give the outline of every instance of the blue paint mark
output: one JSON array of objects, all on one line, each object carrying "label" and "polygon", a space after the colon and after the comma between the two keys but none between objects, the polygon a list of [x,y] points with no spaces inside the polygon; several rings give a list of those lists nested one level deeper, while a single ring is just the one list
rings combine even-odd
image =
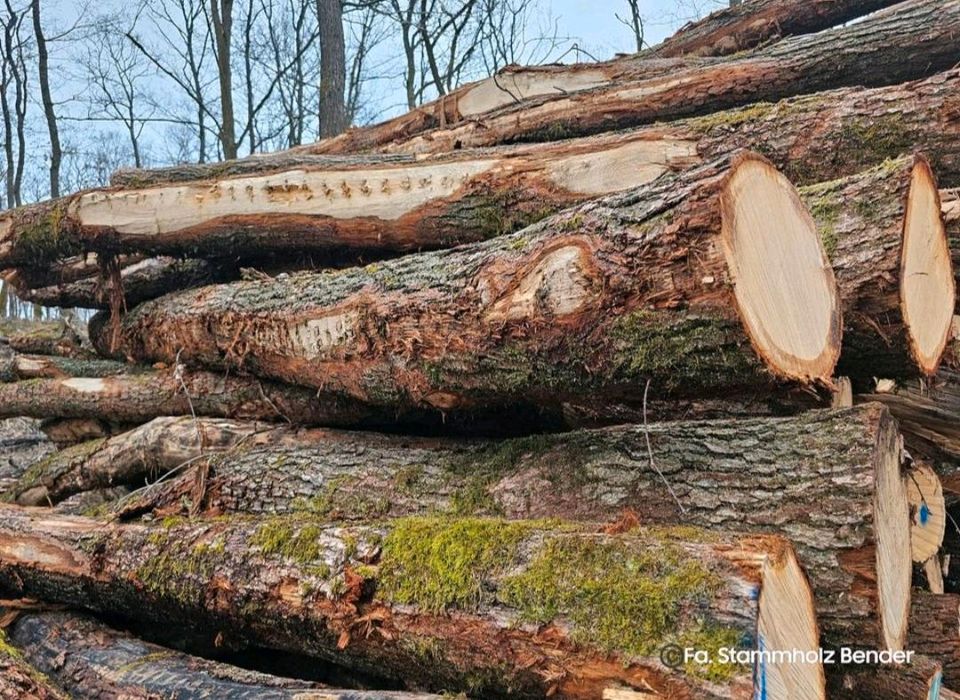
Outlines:
[{"label": "blue paint mark", "polygon": [[758,636],[758,650],[760,651],[758,663],[754,670],[754,688],[755,686],[754,700],[767,700],[768,696],[767,691],[767,680],[765,656],[764,652],[765,646],[764,641],[762,636]]},{"label": "blue paint mark", "polygon": [[927,700],[938,700],[940,696],[942,681],[942,674],[938,672],[933,681],[931,685],[930,692]]},{"label": "blue paint mark", "polygon": [[922,503],[919,512],[919,516],[920,524],[925,526],[928,522],[931,514],[929,507],[926,503]]},{"label": "blue paint mark", "polygon": [[750,595],[750,599],[755,601],[759,599],[760,593],[760,586],[755,586],[751,590]]}]

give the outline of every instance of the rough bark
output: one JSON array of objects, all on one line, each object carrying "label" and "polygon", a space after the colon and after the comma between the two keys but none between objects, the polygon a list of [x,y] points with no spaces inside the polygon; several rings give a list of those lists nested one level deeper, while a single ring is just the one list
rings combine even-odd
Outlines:
[{"label": "rough bark", "polygon": [[[151,528],[135,525],[106,525],[97,521],[7,508],[0,510],[0,584],[21,593],[151,621],[217,630],[218,634],[256,640],[261,646],[313,655],[347,667],[433,689],[468,690],[480,696],[542,697],[545,692],[568,698],[596,698],[611,686],[652,690],[673,698],[752,698],[754,686],[749,668],[729,667],[711,683],[685,671],[670,671],[650,655],[667,640],[687,638],[696,643],[724,643],[764,635],[767,648],[778,648],[785,641],[810,650],[818,645],[809,591],[788,543],[777,538],[703,536],[691,527],[682,533],[646,531],[607,535],[534,521],[411,519],[380,527],[326,527],[285,517],[258,523],[236,518]],[[777,639],[773,609],[797,615],[790,640]],[[577,593],[593,575],[601,575],[600,607]],[[803,697],[822,697],[822,668],[806,667],[813,690]],[[559,566],[568,577],[553,594],[539,577],[557,575]],[[782,597],[763,585],[774,577],[786,592]],[[792,668],[766,668],[771,676]]]},{"label": "rough bark", "polygon": [[124,424],[96,418],[48,418],[41,421],[40,429],[59,449],[82,442],[107,437],[119,431]]},{"label": "rough bark", "polygon": [[269,431],[273,425],[187,416],[183,417],[161,417],[120,435],[67,448],[35,462],[19,479],[15,487],[7,492],[7,497],[23,505],[45,505],[58,502],[76,493],[120,485],[137,485],[164,475],[171,470],[194,462],[200,456],[229,449],[259,433]]},{"label": "rough bark", "polygon": [[4,353],[0,348],[0,382],[13,382],[32,378],[105,377],[123,373],[129,367],[123,363],[113,360],[65,357],[54,355],[28,355],[16,353]]},{"label": "rough bark", "polygon": [[67,700],[68,696],[58,688],[51,684],[49,680],[22,658],[19,651],[7,643],[5,633],[0,629],[0,700]]},{"label": "rough bark", "polygon": [[[909,0],[849,26],[789,39],[745,55],[721,59],[698,59],[686,68],[675,62],[667,70],[654,71],[649,62],[615,62],[551,70],[562,73],[571,89],[556,91],[556,74],[548,78],[540,68],[524,75],[539,89],[521,92],[518,103],[511,90],[496,99],[488,96],[496,90],[478,84],[488,98],[480,101],[485,109],[479,114],[464,113],[465,94],[440,102],[434,112],[430,107],[375,126],[351,130],[340,136],[304,148],[313,153],[347,153],[379,148],[408,152],[440,152],[519,141],[540,141],[601,132],[758,102],[847,85],[880,86],[918,78],[955,65],[960,57],[954,38],[960,26],[960,4],[954,0]],[[654,74],[631,80],[626,67],[635,65]],[[451,103],[453,114],[444,108]],[[683,59],[667,59],[668,64]]]},{"label": "rough bark", "polygon": [[293,700],[311,697],[326,700],[440,700],[438,695],[384,691],[338,690],[315,683],[282,678],[195,657],[140,640],[127,633],[112,629],[86,615],[64,612],[23,614],[13,625],[10,636],[28,662],[49,675],[61,686],[76,697],[120,697],[131,700],[189,700],[195,698],[217,698],[221,700]]},{"label": "rough bark", "polygon": [[321,401],[312,390],[261,381],[247,377],[226,376],[200,371],[178,373],[172,370],[144,370],[101,378],[36,379],[0,384],[0,417],[25,416],[39,418],[93,418],[122,423],[142,423],[160,416],[200,415],[278,421],[287,419],[306,424],[339,423],[345,425],[361,423],[375,413],[346,398],[337,401],[329,394]]},{"label": "rough bark", "polygon": [[55,447],[39,429],[37,421],[25,418],[10,418],[0,420],[0,490],[5,490],[13,485],[26,469],[54,451]]},{"label": "rough bark", "polygon": [[960,595],[952,594],[937,595],[923,591],[914,591],[911,605],[910,622],[910,631],[908,647],[941,663],[944,683],[952,687],[960,686]]},{"label": "rough bark", "polygon": [[940,664],[932,659],[916,653],[909,664],[856,664],[828,666],[827,681],[828,696],[833,700],[862,700],[867,697],[888,700],[939,700],[942,677]]},{"label": "rough bark", "polygon": [[[238,279],[242,275],[239,266],[231,262],[190,259],[182,260],[166,257],[144,259],[121,269],[121,291],[123,304],[127,309],[170,292]],[[47,306],[65,308],[110,309],[111,281],[104,281],[98,273],[82,279],[33,288],[21,282],[16,284],[18,297],[22,300]]]},{"label": "rough bark", "polygon": [[[936,220],[916,226],[911,218],[911,209],[925,196],[939,199],[935,178],[927,160],[920,155],[893,160],[854,176],[802,188],[800,193],[816,221],[835,274],[841,298],[844,326],[842,350],[836,373],[852,378],[861,392],[877,377],[899,379],[932,375],[938,367],[952,333],[952,321],[956,294],[948,239],[939,215],[940,201],[936,201]],[[928,282],[922,301],[907,293],[911,275],[922,275]],[[907,262],[919,255],[925,257],[921,270]],[[940,254],[927,260],[929,249]]]},{"label": "rough bark", "polygon": [[894,4],[895,0],[767,0],[752,0],[746,3],[731,3],[731,7],[718,10],[698,21],[687,24],[660,44],[642,53],[643,56],[672,57],[687,55],[706,56],[721,56],[755,48],[761,44],[790,36],[812,33],[840,24]]},{"label": "rough bark", "polygon": [[0,320],[0,344],[5,344],[18,353],[70,357],[83,357],[91,354],[83,345],[83,339],[65,320],[43,321],[29,321],[14,319]]},{"label": "rough bark", "polygon": [[950,503],[960,500],[960,375],[954,367],[944,366],[939,371],[936,377],[927,382],[911,381],[896,385],[893,389],[858,396],[857,401],[878,401],[886,405],[898,421],[905,438],[906,444],[912,454],[931,460],[941,481],[945,498]]},{"label": "rough bark", "polygon": [[[810,412],[794,418],[670,423],[589,431],[485,443],[415,439],[359,433],[281,429],[259,435],[224,454],[197,461],[191,469],[120,504],[114,514],[127,518],[148,512],[157,517],[185,514],[305,514],[331,521],[358,521],[444,512],[472,515],[497,515],[512,519],[549,518],[603,522],[628,509],[642,524],[689,524],[713,530],[777,533],[792,539],[816,594],[817,612],[826,639],[841,645],[865,644],[869,638],[884,648],[877,613],[876,517],[885,517],[892,526],[891,540],[902,544],[901,557],[886,574],[903,590],[908,589],[911,569],[906,494],[900,482],[896,429],[887,412],[877,405],[836,412]],[[40,497],[73,492],[75,483],[103,484],[116,469],[95,455],[89,462],[77,461],[64,470],[59,454],[44,463],[56,467],[32,470],[14,489],[24,503],[46,502]],[[902,646],[908,600],[892,603],[887,636]],[[879,516],[873,507],[878,482],[899,502],[899,510]],[[769,488],[758,483],[772,479],[790,489]],[[656,468],[651,468],[645,440],[649,437]],[[134,477],[143,480],[143,468]]]},{"label": "rough bark", "polygon": [[[640,403],[648,379],[653,400],[744,396],[765,405],[788,405],[798,397],[785,389],[829,379],[839,348],[839,313],[833,278],[811,221],[789,183],[756,156],[738,156],[730,169],[723,162],[659,180],[634,192],[580,207],[513,234],[449,251],[422,254],[332,274],[306,274],[263,282],[244,282],[175,294],[141,305],[122,318],[118,351],[136,360],[180,360],[212,368],[237,368],[385,407],[434,409],[452,413],[469,408],[497,408],[523,401],[551,409],[569,397],[601,404],[614,399]],[[768,264],[787,268],[776,280],[759,279],[741,256],[757,241],[739,207],[760,201],[778,211],[793,233],[760,254]],[[784,329],[793,324],[808,347],[797,349]],[[96,346],[107,349],[110,338],[90,324]],[[755,307],[769,301],[777,310]],[[680,410],[697,410],[689,401]]]}]

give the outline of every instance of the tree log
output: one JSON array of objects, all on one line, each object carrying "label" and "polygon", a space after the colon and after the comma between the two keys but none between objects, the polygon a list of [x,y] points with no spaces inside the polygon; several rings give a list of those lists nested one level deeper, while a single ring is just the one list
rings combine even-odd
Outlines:
[{"label": "tree log", "polygon": [[936,660],[915,653],[911,662],[898,665],[894,664],[856,664],[828,666],[827,681],[828,696],[833,700],[864,700],[865,698],[889,700],[940,700],[941,696],[942,677],[941,666]]},{"label": "tree log", "polygon": [[923,591],[914,591],[912,601],[910,615],[910,631],[908,647],[940,662],[942,666],[944,683],[952,687],[960,686],[960,596],[953,594],[937,595]]},{"label": "tree log", "polygon": [[6,493],[9,498],[23,505],[45,505],[58,502],[76,493],[120,485],[137,485],[194,461],[200,456],[229,449],[246,439],[275,427],[267,424],[185,416],[157,418],[128,432],[103,440],[97,440],[62,450],[38,461],[19,478],[15,487]]},{"label": "tree log", "polygon": [[36,379],[0,384],[0,416],[92,418],[123,423],[143,423],[159,416],[195,415],[278,421],[286,419],[308,424],[337,423],[343,425],[361,424],[377,414],[345,398],[336,401],[330,394],[321,402],[311,390],[266,382],[247,377],[225,376],[201,371],[180,373],[170,370],[143,370],[104,378]]},{"label": "tree log", "polygon": [[123,363],[113,360],[65,357],[54,355],[28,355],[16,353],[3,353],[3,349],[0,345],[0,382],[13,382],[27,379],[81,377],[101,378],[121,374],[129,368]]},{"label": "tree log", "polygon": [[[180,260],[167,257],[146,258],[121,269],[121,293],[124,307],[129,308],[172,291],[192,288],[237,279],[241,274],[238,265],[220,261],[215,262],[195,259]],[[110,280],[104,281],[98,274],[77,280],[32,288],[15,279],[14,285],[21,300],[52,307],[68,308],[109,309],[112,284]]]},{"label": "tree log", "polygon": [[50,683],[48,679],[24,660],[18,650],[8,644],[5,633],[0,629],[0,700],[67,700],[68,696]]},{"label": "tree log", "polygon": [[13,485],[27,468],[55,450],[55,447],[39,429],[37,421],[25,418],[0,419],[0,491],[4,491]]},{"label": "tree log", "polygon": [[[794,541],[801,562],[811,579],[825,639],[838,645],[874,644],[878,648],[902,648],[905,639],[911,569],[908,499],[900,474],[900,450],[894,422],[879,405],[834,412],[809,412],[793,418],[662,423],[492,442],[429,440],[360,433],[282,429],[256,435],[228,452],[195,462],[192,469],[123,501],[114,512],[125,519],[148,512],[157,518],[183,514],[305,514],[336,522],[443,513],[502,516],[511,519],[556,518],[578,521],[605,521],[626,510],[646,525],[690,524],[713,530],[783,534]],[[96,454],[90,461],[77,460],[67,468],[36,469],[15,488],[23,503],[44,503],[42,488],[55,501],[77,483],[103,485],[118,469],[129,468],[132,481],[146,476],[139,464],[110,464]],[[650,467],[646,443],[648,436],[656,469]],[[45,464],[61,465],[56,455]]]},{"label": "tree log", "polygon": [[[412,153],[434,153],[520,141],[548,141],[643,124],[847,85],[887,85],[918,78],[955,65],[960,58],[960,49],[953,40],[960,26],[960,4],[955,0],[908,0],[852,25],[785,40],[742,56],[670,64],[667,70],[654,69],[652,61],[640,63],[649,73],[633,79],[623,62],[533,70],[543,88],[512,95],[500,90],[482,90],[484,99],[475,101],[479,107],[466,106],[463,96],[452,96],[439,106],[445,122],[423,109],[377,125],[348,131],[344,134],[300,149],[300,153],[339,154],[378,149]],[[569,82],[562,86],[556,76],[561,71]],[[454,105],[457,114],[444,113],[446,104]]]},{"label": "tree log", "polygon": [[894,160],[855,176],[803,188],[800,193],[816,221],[833,266],[841,298],[844,324],[843,349],[836,372],[860,381],[861,388],[874,377],[899,378],[934,375],[951,337],[956,294],[949,243],[941,216],[941,205],[936,180],[928,163],[921,155]]},{"label": "tree log", "polygon": [[338,690],[315,683],[281,678],[195,657],[140,640],[127,633],[114,630],[86,615],[64,612],[23,614],[14,624],[10,637],[27,660],[76,697],[120,697],[130,700],[187,700],[195,698],[216,698],[220,700],[293,700],[308,698],[320,700],[440,700],[437,695],[384,691]]},{"label": "tree log", "polygon": [[[754,686],[750,667],[729,666],[669,671],[655,655],[663,644],[676,640],[696,647],[745,646],[816,652],[818,635],[809,586],[788,542],[775,537],[706,535],[694,528],[609,535],[536,521],[509,522],[492,519],[412,518],[379,527],[321,527],[313,521],[281,518],[260,523],[234,517],[151,529],[5,507],[0,510],[0,583],[22,594],[104,610],[138,619],[203,627],[277,649],[310,654],[344,666],[431,689],[468,690],[480,696],[598,698],[605,688],[649,689],[675,699],[753,698]],[[758,668],[769,698],[823,698],[822,665],[770,662]]]},{"label": "tree log", "polygon": [[[791,185],[762,158],[744,153],[734,159],[662,179],[635,192],[582,206],[514,234],[450,251],[420,254],[335,274],[306,274],[263,282],[245,282],[178,293],[141,305],[122,318],[118,351],[136,360],[181,360],[212,368],[234,367],[392,409],[413,407],[453,412],[469,408],[492,408],[526,401],[549,408],[568,398],[604,403],[612,399],[638,402],[649,379],[655,399],[749,395],[790,402],[785,387],[829,381],[839,348],[840,316],[835,283],[813,223]],[[109,350],[111,336],[91,323],[91,333],[100,351]],[[771,215],[784,223],[775,233],[765,225]]]},{"label": "tree log", "polygon": [[705,56],[722,56],[752,49],[765,42],[790,36],[812,33],[840,24],[894,4],[892,0],[759,0],[751,0],[745,3],[737,3],[714,12],[699,21],[689,23],[658,45],[640,55],[668,58],[686,55]]},{"label": "tree log", "polygon": [[26,354],[52,355],[64,357],[78,357],[89,356],[89,351],[83,347],[84,339],[63,319],[51,321],[27,321],[16,319],[2,319],[0,323],[0,341],[15,351]]},{"label": "tree log", "polygon": [[[618,134],[545,145],[456,154],[419,161],[382,157],[356,157],[350,167],[340,158],[281,153],[222,164],[144,171],[117,177],[125,189],[85,193],[6,214],[7,221],[19,221],[0,236],[0,256],[34,266],[6,276],[25,298],[49,304],[101,307],[107,302],[98,298],[99,276],[65,286],[34,274],[33,268],[77,250],[90,248],[163,251],[183,255],[229,254],[231,262],[202,263],[194,260],[157,267],[156,261],[124,264],[124,284],[128,307],[165,287],[189,287],[208,275],[225,278],[238,275],[237,256],[260,265],[266,252],[320,251],[323,264],[350,264],[391,253],[483,238],[539,219],[558,207],[645,181],[660,173],[727,154],[749,142],[798,182],[811,183],[853,173],[919,147],[928,152],[946,177],[960,176],[960,123],[955,119],[958,75],[956,70],[915,84],[875,90],[837,91]],[[415,191],[434,198],[394,220],[382,212],[371,218],[373,198],[401,209],[409,204],[409,191],[399,187],[362,194],[378,172],[417,182]],[[346,197],[340,185],[321,198],[309,187],[280,196],[275,193],[296,184],[338,175],[354,196]],[[413,177],[439,168],[460,169],[469,179],[446,195],[437,194],[441,180]],[[256,184],[256,201],[235,201],[221,194]],[[55,244],[36,245],[37,221]],[[303,266],[303,261],[286,259],[276,263],[285,270]],[[170,196],[189,196],[183,206],[170,208]],[[825,156],[821,143],[831,142],[831,152]],[[213,210],[207,201],[221,193]],[[120,209],[131,209],[131,217],[119,216]]]}]

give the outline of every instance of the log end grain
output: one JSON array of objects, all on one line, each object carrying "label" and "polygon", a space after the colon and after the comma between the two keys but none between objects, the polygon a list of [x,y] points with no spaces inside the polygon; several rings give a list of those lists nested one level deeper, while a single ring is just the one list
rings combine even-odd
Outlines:
[{"label": "log end grain", "polygon": [[763,157],[747,153],[738,157],[731,169],[721,195],[723,248],[734,283],[735,298],[746,329],[757,351],[774,373],[789,379],[828,382],[839,357],[841,332],[841,315],[835,279],[812,218],[792,184]]},{"label": "log end grain", "polygon": [[907,473],[905,479],[911,514],[911,547],[913,562],[924,563],[934,557],[940,549],[945,534],[946,508],[942,485],[937,475],[931,467],[925,464],[918,464]]},{"label": "log end grain", "polygon": [[904,224],[901,270],[900,301],[911,350],[921,370],[929,376],[936,372],[951,336],[955,297],[955,285],[948,238],[943,219],[941,202],[936,179],[926,158],[917,155],[914,164]]}]

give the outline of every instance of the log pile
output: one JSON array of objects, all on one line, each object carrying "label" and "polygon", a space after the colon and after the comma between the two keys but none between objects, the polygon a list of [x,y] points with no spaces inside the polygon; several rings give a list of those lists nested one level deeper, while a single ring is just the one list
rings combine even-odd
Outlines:
[{"label": "log pile", "polygon": [[0,213],[0,272],[22,298],[50,306],[98,309],[86,328],[71,322],[0,324],[0,697],[246,697],[426,700],[439,697],[612,699],[936,699],[960,690],[960,383],[956,311],[960,233],[960,0],[750,0],[684,28],[660,47],[597,65],[513,67],[403,116],[298,149],[224,163],[117,172],[110,186]]}]

